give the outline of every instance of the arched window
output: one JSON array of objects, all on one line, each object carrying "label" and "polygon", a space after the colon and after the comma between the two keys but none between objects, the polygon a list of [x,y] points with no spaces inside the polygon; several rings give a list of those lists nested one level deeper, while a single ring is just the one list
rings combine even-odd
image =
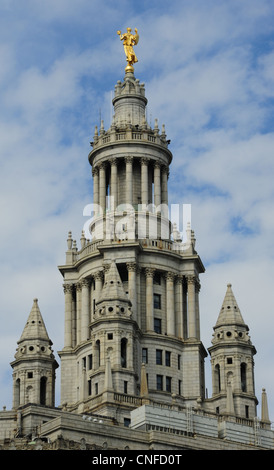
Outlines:
[{"label": "arched window", "polygon": [[246,375],[246,370],[247,368],[246,363],[241,363],[241,371],[240,369],[241,375],[241,389],[243,392],[247,392],[247,388]]},{"label": "arched window", "polygon": [[46,395],[47,381],[47,377],[43,376],[40,380],[40,404],[42,405],[46,405]]},{"label": "arched window", "polygon": [[127,340],[126,338],[122,338],[121,341],[121,366],[124,368],[128,367],[127,366]]}]

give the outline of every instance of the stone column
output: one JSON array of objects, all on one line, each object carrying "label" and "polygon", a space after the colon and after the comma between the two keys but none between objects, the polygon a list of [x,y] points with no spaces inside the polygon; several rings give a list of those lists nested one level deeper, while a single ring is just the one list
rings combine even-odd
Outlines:
[{"label": "stone column", "polygon": [[187,276],[188,296],[188,337],[193,338],[197,338],[196,323],[196,318],[195,297],[195,288],[196,280],[195,276]]},{"label": "stone column", "polygon": [[137,316],[136,318],[138,326],[141,328],[141,269],[137,264],[136,275],[136,281],[137,299]]},{"label": "stone column", "polygon": [[166,274],[166,294],[167,316],[167,334],[170,335],[175,335],[175,313],[174,284],[174,275],[171,271]]},{"label": "stone column", "polygon": [[95,297],[96,301],[95,304],[98,301],[100,296],[103,284],[103,275],[102,271],[97,271],[94,276],[95,282]]},{"label": "stone column", "polygon": [[163,166],[162,169],[162,183],[161,187],[162,191],[162,203],[168,205],[168,178],[169,170],[168,166]]},{"label": "stone column", "polygon": [[117,159],[114,158],[110,160],[111,166],[111,192],[110,190],[112,205],[111,210],[115,210],[118,204],[118,192],[117,169]]},{"label": "stone column", "polygon": [[163,216],[167,218],[168,218],[168,175],[169,171],[168,166],[163,166],[162,169],[162,183],[161,187],[162,191],[161,193],[163,208]]},{"label": "stone column", "polygon": [[145,270],[146,278],[146,330],[149,331],[154,331],[154,308],[153,287],[153,279],[155,270],[150,268],[146,268]]},{"label": "stone column", "polygon": [[161,202],[161,167],[159,163],[157,161],[154,165],[154,204],[156,207],[160,206]]},{"label": "stone column", "polygon": [[195,302],[196,320],[196,335],[197,339],[200,339],[200,322],[199,303],[199,298],[200,286],[201,288],[200,283],[197,278],[195,286]]},{"label": "stone column", "polygon": [[132,205],[133,201],[133,157],[129,156],[128,155],[125,159],[126,165],[126,204],[128,204]]},{"label": "stone column", "polygon": [[132,305],[132,310],[133,314],[132,316],[134,320],[137,320],[137,293],[136,276],[137,264],[133,262],[129,263],[127,263],[128,275],[128,281],[129,297],[131,301]]},{"label": "stone column", "polygon": [[65,332],[64,343],[64,347],[71,348],[72,346],[72,296],[73,286],[69,284],[64,284],[63,286],[65,297]]},{"label": "stone column", "polygon": [[99,166],[99,202],[103,216],[105,214],[106,206],[106,164],[104,163]]},{"label": "stone column", "polygon": [[184,276],[183,281],[183,323],[183,338],[186,339],[188,338],[188,319],[187,300],[187,281]]},{"label": "stone column", "polygon": [[180,338],[183,338],[183,287],[183,276],[179,274],[176,278],[175,283],[175,326],[176,336]]},{"label": "stone column", "polygon": [[142,158],[141,161],[141,202],[142,204],[147,206],[148,204],[148,159],[146,158]]},{"label": "stone column", "polygon": [[[97,167],[95,167],[92,169],[93,181],[93,201],[94,205],[95,205],[99,205],[99,171]],[[95,207],[95,214],[93,215],[98,215],[98,211],[96,207],[96,206]]]},{"label": "stone column", "polygon": [[79,344],[81,341],[81,304],[82,298],[81,300],[82,293],[82,289],[81,282],[78,282],[76,286],[76,344]]},{"label": "stone column", "polygon": [[89,330],[90,314],[89,316],[90,308],[90,294],[89,289],[90,283],[88,279],[83,279],[81,285],[82,283],[82,308],[81,329],[81,341],[85,341],[90,338],[89,337]]}]

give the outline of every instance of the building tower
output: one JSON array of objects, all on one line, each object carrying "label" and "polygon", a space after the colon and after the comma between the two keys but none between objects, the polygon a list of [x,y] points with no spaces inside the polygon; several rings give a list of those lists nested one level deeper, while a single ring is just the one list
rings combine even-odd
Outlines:
[{"label": "building tower", "polygon": [[30,403],[45,405],[53,407],[55,399],[55,371],[58,366],[51,348],[52,344],[47,332],[38,304],[38,300],[34,299],[32,308],[25,326],[19,341],[17,350],[15,355],[15,359],[11,364],[13,371],[13,408],[16,409],[20,406]]},{"label": "building tower", "polygon": [[[66,403],[69,410],[98,412],[107,414],[110,409],[118,409],[117,419],[122,421],[129,416],[129,411],[140,404],[141,368],[145,363],[148,392],[146,396],[169,404],[176,395],[179,402],[193,404],[204,399],[204,359],[207,354],[200,340],[199,302],[200,274],[204,272],[204,267],[196,251],[193,231],[188,227],[186,240],[181,241],[178,231],[169,218],[168,201],[168,176],[172,155],[168,147],[164,124],[160,133],[157,119],[152,130],[146,119],[146,104],[145,87],[135,77],[132,67],[126,70],[124,81],[117,81],[113,100],[114,114],[110,128],[106,131],[102,120],[99,132],[96,127],[89,158],[93,179],[93,201],[94,215],[85,225],[81,238],[81,246],[78,250],[70,232],[67,241],[66,264],[58,267],[64,279],[65,309],[65,345],[59,353],[61,360],[61,401]],[[112,393],[106,393],[105,375],[110,376]]]},{"label": "building tower", "polygon": [[256,349],[252,344],[248,333],[249,329],[242,317],[230,284],[228,284],[225,296],[214,330],[212,345],[208,350],[211,356],[212,372],[212,402],[215,406],[215,411],[222,414],[229,414],[247,418],[254,418],[256,415],[256,406],[258,403],[255,393],[254,378],[254,362],[253,357],[256,353]]}]

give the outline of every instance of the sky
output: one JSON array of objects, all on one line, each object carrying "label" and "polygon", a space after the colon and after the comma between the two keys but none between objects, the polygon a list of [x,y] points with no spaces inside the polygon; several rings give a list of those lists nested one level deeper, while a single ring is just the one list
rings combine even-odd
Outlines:
[{"label": "sky", "polygon": [[[210,347],[213,331],[228,284],[230,283],[257,353],[255,357],[255,384],[259,418],[262,387],[267,391],[270,419],[274,422],[274,275],[273,271],[274,251],[274,0],[142,0],[138,2],[127,0],[0,0],[0,209],[1,219],[0,242],[0,407],[12,408],[12,369],[10,365],[33,302],[36,297],[59,363],[58,351],[63,348],[64,328],[64,300],[62,277],[56,266],[64,264],[67,234],[71,231],[79,246],[82,228],[86,220],[83,214],[84,207],[92,201],[92,179],[88,156],[96,125],[103,119],[107,129],[111,121],[111,100],[115,84],[124,77],[125,57],[117,31],[137,27],[140,38],[135,50],[139,62],[135,66],[135,77],[144,82],[148,101],[148,117],[153,127],[155,118],[165,126],[173,157],[169,179],[169,202],[176,204],[191,204],[192,227],[196,237],[196,248],[207,270],[201,276],[200,308],[201,324],[201,338],[206,349]],[[206,360],[206,386],[211,397],[211,369],[209,356]],[[56,406],[60,404],[60,367],[57,372]]]}]

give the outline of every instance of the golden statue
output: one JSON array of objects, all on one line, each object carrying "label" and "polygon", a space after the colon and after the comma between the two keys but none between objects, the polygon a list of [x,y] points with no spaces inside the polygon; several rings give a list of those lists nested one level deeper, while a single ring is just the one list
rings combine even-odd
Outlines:
[{"label": "golden statue", "polygon": [[125,69],[126,72],[133,72],[134,70],[133,64],[137,62],[138,62],[138,60],[135,53],[133,49],[133,46],[137,45],[139,41],[139,37],[137,28],[135,28],[135,34],[134,36],[131,32],[131,28],[127,28],[127,33],[121,35],[121,31],[117,31],[117,33],[120,37],[121,40],[123,40],[124,49],[128,64],[126,68]]}]

